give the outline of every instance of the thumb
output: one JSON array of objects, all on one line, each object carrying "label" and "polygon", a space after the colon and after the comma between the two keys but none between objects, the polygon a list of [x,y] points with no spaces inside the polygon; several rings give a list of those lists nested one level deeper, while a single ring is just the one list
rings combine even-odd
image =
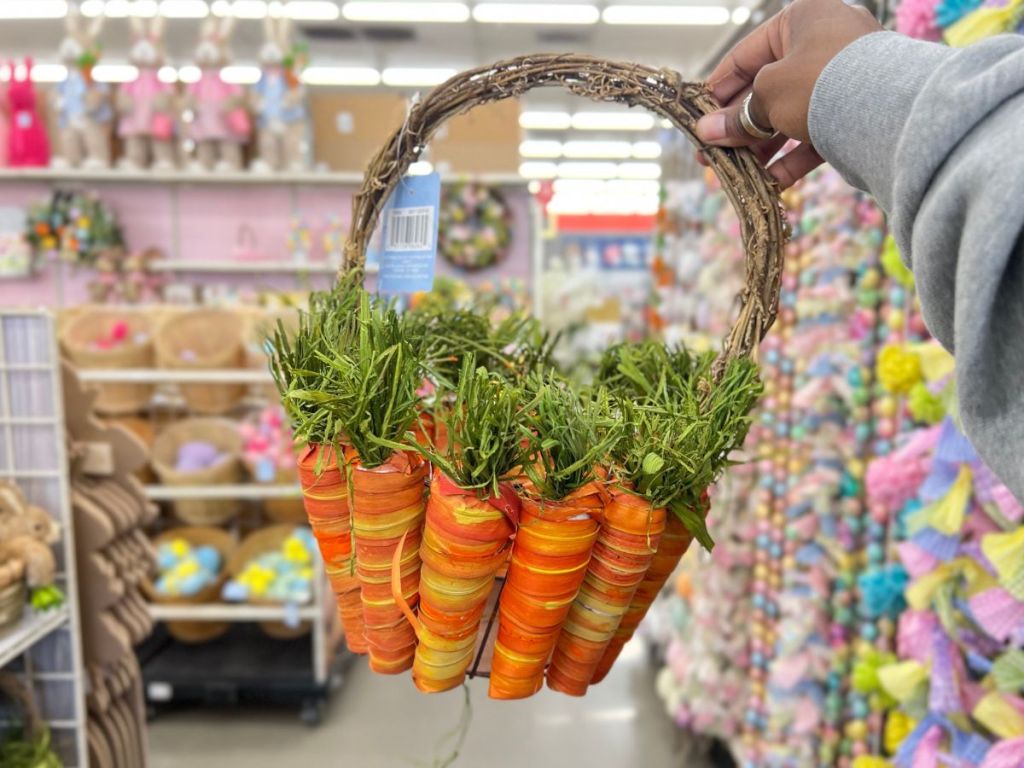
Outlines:
[{"label": "thumb", "polygon": [[[740,116],[747,93],[741,91],[728,106],[706,115],[699,120],[696,127],[697,137],[705,143],[725,147],[737,147],[754,145],[766,140],[751,135],[743,126]],[[763,67],[754,79],[750,97],[749,114],[756,125],[771,130],[771,123],[768,117],[769,111],[764,98],[764,92],[771,92],[771,80],[777,76],[776,68],[783,62],[778,62]]]}]

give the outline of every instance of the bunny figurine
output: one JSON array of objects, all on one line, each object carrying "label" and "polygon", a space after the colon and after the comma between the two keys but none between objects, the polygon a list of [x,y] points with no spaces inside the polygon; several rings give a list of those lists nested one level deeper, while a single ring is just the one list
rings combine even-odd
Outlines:
[{"label": "bunny figurine", "polygon": [[139,74],[135,80],[124,84],[119,91],[117,105],[121,116],[118,127],[118,134],[124,140],[125,154],[120,165],[129,168],[145,168],[151,164],[155,168],[164,170],[175,168],[174,120],[172,114],[174,87],[160,80],[157,73],[164,62],[163,32],[164,18],[158,15],[151,20],[133,16],[131,20],[134,38],[130,57]]},{"label": "bunny figurine", "polygon": [[8,162],[11,167],[46,166],[50,161],[50,150],[48,136],[39,114],[35,89],[31,78],[32,62],[31,58],[26,58],[24,65],[20,67],[10,62],[11,77],[8,89],[8,101],[11,125],[8,136]]},{"label": "bunny figurine", "polygon": [[274,18],[268,15],[264,20],[265,42],[261,49],[262,75],[253,88],[253,104],[257,119],[259,157],[253,164],[253,171],[264,172],[284,169],[296,171],[308,168],[306,146],[307,114],[304,89],[298,77],[305,51],[291,43],[291,20],[286,18]]},{"label": "bunny figurine", "polygon": [[200,169],[239,170],[242,164],[242,147],[249,139],[251,132],[251,121],[245,105],[244,90],[238,85],[224,82],[219,71],[229,62],[228,40],[233,26],[233,19],[228,16],[219,20],[210,16],[203,21],[200,30],[200,40],[195,51],[195,61],[201,71],[199,79],[187,87],[187,108],[191,113],[190,136],[195,143],[197,165]]},{"label": "bunny figurine", "polygon": [[55,88],[60,144],[60,155],[53,158],[53,164],[58,167],[77,167],[104,168],[110,165],[110,128],[113,118],[109,85],[93,81],[91,72],[100,55],[96,39],[102,28],[103,16],[96,16],[87,27],[83,21],[77,3],[70,3],[66,20],[66,35],[59,48],[59,56],[67,70],[67,77]]}]

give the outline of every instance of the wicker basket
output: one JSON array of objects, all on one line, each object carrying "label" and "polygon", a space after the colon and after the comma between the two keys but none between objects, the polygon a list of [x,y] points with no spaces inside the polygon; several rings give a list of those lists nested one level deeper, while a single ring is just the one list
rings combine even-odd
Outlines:
[{"label": "wicker basket", "polygon": [[[208,370],[235,369],[243,366],[245,358],[243,342],[243,323],[239,316],[229,311],[208,309],[192,311],[169,317],[160,326],[155,335],[157,363],[161,368],[191,370]],[[188,406],[192,411],[202,414],[223,414],[238,405],[247,390],[244,384],[183,384],[181,389]]]},{"label": "wicker basket", "polygon": [[[192,595],[171,597],[159,595],[152,582],[147,579],[142,582],[142,589],[150,602],[169,605],[199,605],[219,602],[221,590],[227,574],[226,564],[237,546],[233,536],[222,529],[196,526],[170,529],[153,539],[154,548],[178,538],[188,542],[191,547],[211,546],[221,554],[221,573],[216,581]],[[180,642],[194,644],[208,642],[225,634],[230,627],[230,623],[213,621],[168,621],[166,625],[169,633]]]},{"label": "wicker basket", "polygon": [[[235,578],[241,573],[249,562],[262,554],[280,549],[283,543],[293,532],[296,526],[280,524],[261,528],[248,535],[238,546],[228,561],[226,570],[230,578]],[[269,636],[276,639],[294,639],[308,634],[311,629],[310,623],[303,621],[293,628],[281,622],[264,621],[259,623],[260,628]],[[266,605],[279,605],[278,603],[257,600],[252,603]]]},{"label": "wicker basket", "polygon": [[[152,447],[152,466],[162,484],[170,486],[227,485],[242,481],[243,471],[240,459],[242,444],[235,423],[223,419],[207,418],[195,418],[184,420],[166,427],[158,435]],[[205,526],[223,524],[239,512],[242,502],[237,499],[197,499],[174,501],[173,507],[177,517],[190,525]],[[214,445],[227,456],[210,468],[192,472],[183,472],[176,469],[180,445],[190,441],[205,441]]]},{"label": "wicker basket", "polygon": [[19,622],[23,615],[28,596],[25,582],[22,578],[13,583],[0,589],[0,634]]},{"label": "wicker basket", "polygon": [[[61,344],[65,354],[76,367],[83,369],[99,368],[118,369],[151,368],[154,364],[154,349],[151,324],[148,317],[140,312],[129,312],[106,309],[86,309],[67,319],[61,335]],[[135,413],[146,407],[152,399],[154,388],[151,384],[118,383],[95,385],[98,391],[95,407],[98,412],[111,415]],[[127,323],[130,339],[109,349],[98,349],[93,346],[97,339],[106,337],[114,324],[120,322]]]},{"label": "wicker basket", "polygon": [[40,712],[31,688],[17,677],[14,673],[0,670],[0,700],[7,698],[11,704],[12,708],[0,707],[0,713],[15,716],[11,720],[21,723],[20,731],[5,727],[5,736],[14,740],[19,740],[34,747],[34,756],[37,761],[27,764],[32,766],[61,764],[52,746],[44,750],[38,748],[44,740],[49,741],[49,727]]}]

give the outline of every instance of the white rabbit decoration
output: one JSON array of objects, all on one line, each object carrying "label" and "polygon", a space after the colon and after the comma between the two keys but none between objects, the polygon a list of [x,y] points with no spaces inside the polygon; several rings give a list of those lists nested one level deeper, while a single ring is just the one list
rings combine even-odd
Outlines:
[{"label": "white rabbit decoration", "polygon": [[138,70],[138,78],[121,86],[116,103],[120,114],[118,133],[124,142],[125,154],[120,164],[128,168],[144,168],[152,164],[154,168],[166,170],[175,167],[175,123],[173,115],[174,89],[172,85],[161,81],[157,73],[164,63],[163,31],[165,27],[163,17],[157,16],[150,20],[137,17],[131,18],[134,40],[130,54],[132,62]]},{"label": "white rabbit decoration", "polygon": [[294,171],[304,170],[308,167],[307,136],[307,112],[304,89],[299,78],[304,52],[300,47],[293,45],[290,19],[267,16],[264,21],[265,41],[261,49],[262,75],[252,90],[254,111],[257,117],[258,142],[257,146],[259,158],[252,165],[253,171],[264,172],[284,169]]},{"label": "white rabbit decoration", "polygon": [[197,81],[188,85],[186,93],[187,110],[191,113],[189,136],[195,142],[196,166],[202,170],[239,170],[242,165],[242,148],[251,136],[251,121],[245,105],[245,91],[240,85],[224,82],[219,71],[230,62],[228,43],[233,26],[233,19],[229,17],[219,19],[207,17],[200,26],[200,39],[195,51],[195,61],[201,72]]},{"label": "white rabbit decoration", "polygon": [[57,111],[59,136],[58,151],[51,163],[57,167],[106,168],[110,163],[110,128],[113,118],[109,85],[93,81],[91,71],[100,56],[96,40],[103,26],[103,16],[96,17],[86,26],[83,21],[77,3],[70,3],[66,19],[66,35],[59,48],[59,57],[67,69],[66,78],[55,87],[55,106]]}]

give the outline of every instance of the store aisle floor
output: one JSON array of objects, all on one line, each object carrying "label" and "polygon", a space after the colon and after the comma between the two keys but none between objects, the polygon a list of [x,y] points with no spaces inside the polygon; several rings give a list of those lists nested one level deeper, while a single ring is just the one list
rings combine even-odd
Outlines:
[{"label": "store aisle floor", "polygon": [[[192,709],[162,714],[150,725],[151,768],[279,768],[286,765],[318,765],[345,768],[405,768],[434,765],[434,759],[448,754],[438,742],[458,724],[463,705],[462,690],[430,697],[417,694],[408,677],[388,678],[371,674],[362,663],[353,664],[344,686],[333,699],[321,726],[311,729],[299,722],[294,712],[282,711]],[[653,673],[638,642],[631,645],[611,675],[581,700],[543,692],[528,702],[492,702],[486,698],[486,680],[470,682],[472,721],[462,753],[451,768],[563,768],[568,765],[586,765],[590,768],[677,768],[682,764],[674,752],[680,734],[665,715],[654,691]],[[687,759],[687,768],[705,768]]]}]

